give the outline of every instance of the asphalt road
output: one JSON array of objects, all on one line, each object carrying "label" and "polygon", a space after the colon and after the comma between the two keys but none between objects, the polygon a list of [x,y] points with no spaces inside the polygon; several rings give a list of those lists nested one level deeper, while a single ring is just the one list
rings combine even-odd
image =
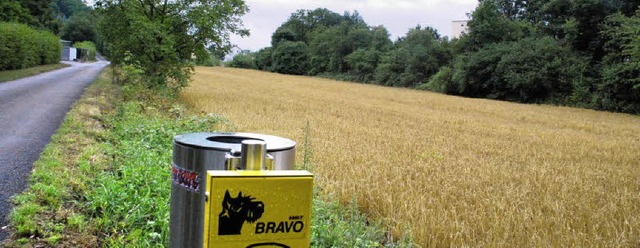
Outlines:
[{"label": "asphalt road", "polygon": [[33,164],[38,158],[43,149],[48,143],[52,135],[59,126],[65,115],[70,109],[72,104],[81,96],[87,86],[93,81],[109,62],[102,61],[93,63],[79,63],[69,62],[72,66],[31,77],[0,83],[0,240],[4,240],[8,234],[5,228],[8,224],[7,218],[11,208],[10,197],[23,191],[27,185],[28,178]]}]

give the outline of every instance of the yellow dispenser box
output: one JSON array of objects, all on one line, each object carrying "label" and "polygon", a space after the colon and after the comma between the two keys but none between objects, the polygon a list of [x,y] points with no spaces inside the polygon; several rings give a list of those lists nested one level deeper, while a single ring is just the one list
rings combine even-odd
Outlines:
[{"label": "yellow dispenser box", "polygon": [[284,247],[310,247],[310,241],[311,209],[313,185],[313,175],[306,171],[212,171],[207,171],[207,199],[205,211],[204,247],[245,247],[249,248]]}]

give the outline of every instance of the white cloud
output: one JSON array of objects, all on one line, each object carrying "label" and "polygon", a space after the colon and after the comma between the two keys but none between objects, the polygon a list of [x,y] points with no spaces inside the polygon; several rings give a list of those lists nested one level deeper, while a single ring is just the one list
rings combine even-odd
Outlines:
[{"label": "white cloud", "polygon": [[248,0],[246,1],[249,5],[254,4],[264,4],[284,6],[304,6],[308,7],[321,6],[328,6],[359,7],[378,9],[399,9],[410,10],[418,8],[428,8],[444,4],[469,5],[473,5],[477,4],[477,0],[309,0],[305,1],[297,0]]}]

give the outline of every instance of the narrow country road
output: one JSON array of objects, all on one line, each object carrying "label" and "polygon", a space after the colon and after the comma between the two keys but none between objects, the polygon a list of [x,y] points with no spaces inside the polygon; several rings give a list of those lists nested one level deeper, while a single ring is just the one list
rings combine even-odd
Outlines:
[{"label": "narrow country road", "polygon": [[109,62],[103,61],[92,63],[79,63],[69,62],[72,66],[31,77],[0,83],[0,236],[0,240],[4,240],[7,236],[8,215],[11,209],[10,197],[25,190],[32,166],[69,110],[71,106],[81,95],[89,84],[96,79],[98,75]]}]

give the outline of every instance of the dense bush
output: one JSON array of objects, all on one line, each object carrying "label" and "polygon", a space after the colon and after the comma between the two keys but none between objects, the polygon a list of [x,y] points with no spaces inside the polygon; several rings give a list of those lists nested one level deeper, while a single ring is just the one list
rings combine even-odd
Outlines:
[{"label": "dense bush", "polygon": [[82,42],[76,42],[74,45],[75,48],[78,48],[78,52],[80,55],[78,56],[80,60],[87,61],[95,61],[96,59],[96,46],[93,42],[89,41],[84,41]]},{"label": "dense bush", "polygon": [[254,61],[255,65],[258,70],[268,71],[272,71],[272,58],[273,48],[269,47],[262,49],[255,53]]},{"label": "dense bush", "polygon": [[434,75],[429,79],[428,83],[424,83],[418,86],[417,89],[424,90],[428,90],[436,92],[445,93],[451,93],[455,91],[454,88],[455,87],[452,80],[453,72],[452,68],[448,66],[444,66]]},{"label": "dense bush", "polygon": [[640,8],[634,16],[626,17],[619,13],[611,16],[607,19],[605,29],[603,32],[606,40],[604,48],[605,52],[602,79],[597,86],[595,105],[603,109],[615,111],[634,113],[640,113],[640,14]]},{"label": "dense bush", "polygon": [[196,65],[201,66],[205,66],[209,67],[218,66],[222,65],[222,61],[216,56],[212,54],[207,53],[207,54],[203,56],[203,55],[196,57],[195,62]]},{"label": "dense bush", "polygon": [[0,70],[4,70],[21,69],[31,67],[38,65],[50,64],[59,62],[61,58],[62,45],[59,38],[51,32],[47,31],[37,30],[28,26],[23,24],[0,22]]},{"label": "dense bush", "polygon": [[552,38],[545,37],[540,39],[530,38],[515,42],[492,44],[484,47],[477,52],[469,53],[459,57],[454,67],[453,80],[455,87],[447,92],[472,97],[477,97],[524,102],[567,102],[563,99],[570,95],[573,89],[574,80],[579,78],[586,65],[583,61],[571,53],[570,49],[564,47]]},{"label": "dense bush", "polygon": [[429,78],[437,72],[440,68],[448,63],[451,59],[451,53],[445,48],[446,41],[441,38],[437,31],[429,27],[425,28],[418,26],[408,31],[406,36],[400,39],[395,43],[395,47],[383,56],[378,67],[376,78],[380,84],[402,87],[409,87],[413,88],[421,84],[428,82]]},{"label": "dense bush", "polygon": [[375,73],[376,67],[383,53],[374,49],[366,49],[360,48],[345,57],[348,67],[351,68],[350,74],[353,78],[353,81],[364,82],[373,82]]},{"label": "dense bush", "polygon": [[95,42],[97,39],[97,35],[96,31],[97,27],[97,18],[87,12],[81,12],[75,14],[68,19],[61,31],[61,37],[65,40],[74,42],[87,41],[91,41]]},{"label": "dense bush", "polygon": [[30,23],[35,23],[34,17],[30,15],[29,10],[22,6],[21,2],[18,0],[4,0],[0,2],[0,22],[7,22]]},{"label": "dense bush", "polygon": [[273,70],[280,73],[299,75],[303,75],[306,74],[308,66],[307,60],[307,56],[306,51],[307,47],[305,43],[300,41],[296,42],[286,41],[281,43],[278,47],[276,47],[273,53]]},{"label": "dense bush", "polygon": [[239,68],[253,69],[257,69],[255,65],[254,59],[254,55],[252,53],[242,52],[233,57],[233,59],[227,63],[227,66]]}]

